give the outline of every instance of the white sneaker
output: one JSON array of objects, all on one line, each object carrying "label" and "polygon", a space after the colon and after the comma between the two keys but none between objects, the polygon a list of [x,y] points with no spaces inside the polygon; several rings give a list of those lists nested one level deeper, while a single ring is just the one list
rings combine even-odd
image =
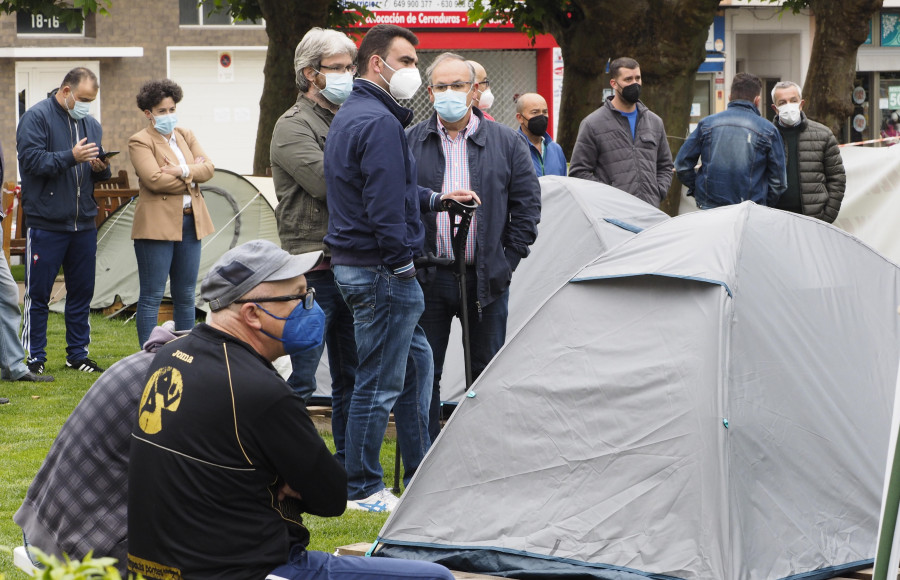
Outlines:
[{"label": "white sneaker", "polygon": [[396,496],[387,488],[383,489],[366,498],[359,500],[349,500],[347,503],[347,509],[371,512],[390,512],[396,508],[401,499]]}]

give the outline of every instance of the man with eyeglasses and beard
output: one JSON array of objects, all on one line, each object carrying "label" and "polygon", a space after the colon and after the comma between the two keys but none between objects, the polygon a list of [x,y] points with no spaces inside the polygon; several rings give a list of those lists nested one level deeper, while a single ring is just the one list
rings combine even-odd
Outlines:
[{"label": "man with eyeglasses and beard", "polygon": [[[451,241],[451,218],[446,212],[425,214],[426,250],[440,258],[464,260],[466,265],[467,305],[472,361],[472,377],[477,377],[505,342],[510,281],[519,261],[527,256],[536,237],[541,208],[540,188],[525,141],[514,131],[502,124],[485,121],[482,111],[472,106],[476,86],[474,69],[464,58],[452,53],[442,53],[427,70],[429,96],[435,111],[430,118],[412,127],[407,134],[417,164],[419,185],[436,191],[475,190],[482,202],[473,217],[465,244],[465,256],[454,256]],[[434,377],[429,423],[430,438],[435,439],[440,429],[440,382],[452,319],[460,313],[460,291],[455,266],[435,266],[420,273],[425,295],[425,310],[420,321],[433,351]]]},{"label": "man with eyeglasses and beard", "polygon": [[572,155],[568,176],[596,181],[613,186],[657,207],[665,197],[673,178],[673,162],[662,119],[646,107],[640,100],[642,85],[640,66],[634,59],[623,57],[612,61],[609,66],[610,84],[614,92],[599,108],[590,114],[581,122]]}]

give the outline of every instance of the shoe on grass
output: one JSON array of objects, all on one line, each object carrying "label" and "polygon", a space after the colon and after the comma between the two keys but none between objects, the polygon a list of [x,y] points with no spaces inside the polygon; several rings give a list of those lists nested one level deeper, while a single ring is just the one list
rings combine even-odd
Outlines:
[{"label": "shoe on grass", "polygon": [[50,375],[36,374],[30,371],[25,374],[15,380],[15,381],[28,382],[50,382],[54,381],[54,377]]},{"label": "shoe on grass", "polygon": [[0,405],[4,405],[9,403],[11,401],[7,398],[0,397]]},{"label": "shoe on grass", "polygon": [[83,372],[90,373],[102,373],[105,369],[101,368],[93,359],[85,358],[75,361],[66,361],[66,367]]},{"label": "shoe on grass", "polygon": [[352,510],[372,512],[390,512],[396,508],[401,500],[396,496],[386,487],[366,498],[358,500],[349,500],[347,503],[347,508]]},{"label": "shoe on grass", "polygon": [[26,364],[32,374],[38,375],[42,375],[44,372],[44,361],[35,360]]}]

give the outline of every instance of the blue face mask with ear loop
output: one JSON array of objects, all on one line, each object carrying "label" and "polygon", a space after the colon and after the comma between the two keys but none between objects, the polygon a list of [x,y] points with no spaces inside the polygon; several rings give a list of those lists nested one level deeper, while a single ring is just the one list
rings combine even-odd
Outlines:
[{"label": "blue face mask with ear loop", "polygon": [[168,115],[154,116],[154,127],[161,135],[169,135],[173,132],[177,122],[177,114],[166,114]]},{"label": "blue face mask with ear loop", "polygon": [[71,95],[74,102],[73,109],[67,109],[68,114],[75,120],[80,120],[84,118],[88,115],[90,111],[91,103],[87,102],[77,101],[73,95]]},{"label": "blue face mask with ear loop", "polygon": [[469,109],[467,102],[469,92],[463,93],[449,89],[440,93],[434,93],[434,100],[433,107],[441,118],[446,121],[452,123],[460,120],[465,116]]},{"label": "blue face mask with ear loop", "polygon": [[316,71],[318,74],[322,74],[326,80],[326,87],[319,92],[330,102],[336,105],[341,105],[348,97],[352,91],[353,83],[353,74],[348,72],[340,73],[323,73]]},{"label": "blue face mask with ear loop", "polygon": [[260,331],[267,336],[283,343],[286,354],[293,355],[307,351],[317,347],[321,344],[324,338],[325,322],[325,315],[318,303],[314,303],[312,309],[305,309],[302,300],[291,312],[287,317],[281,317],[273,314],[257,303],[253,303],[270,316],[277,319],[286,320],[281,337],[277,337],[263,330]]}]

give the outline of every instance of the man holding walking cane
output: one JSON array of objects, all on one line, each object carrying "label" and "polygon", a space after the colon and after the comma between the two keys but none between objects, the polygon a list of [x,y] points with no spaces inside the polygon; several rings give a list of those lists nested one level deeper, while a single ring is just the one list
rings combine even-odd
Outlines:
[{"label": "man holding walking cane", "polygon": [[[427,72],[429,95],[436,114],[408,130],[408,139],[417,163],[419,185],[438,191],[473,190],[479,193],[482,205],[473,213],[461,255],[455,255],[452,240],[457,222],[467,210],[425,214],[426,250],[438,258],[456,259],[454,266],[437,265],[420,273],[425,299],[425,311],[420,320],[434,355],[434,382],[428,427],[433,441],[440,431],[440,382],[452,318],[465,316],[469,333],[472,379],[477,377],[505,342],[510,279],[520,260],[528,255],[530,245],[535,241],[540,214],[540,188],[525,141],[505,125],[486,121],[481,111],[471,106],[477,85],[473,68],[460,56],[446,52],[438,56]],[[460,259],[466,265],[460,272]]]}]

